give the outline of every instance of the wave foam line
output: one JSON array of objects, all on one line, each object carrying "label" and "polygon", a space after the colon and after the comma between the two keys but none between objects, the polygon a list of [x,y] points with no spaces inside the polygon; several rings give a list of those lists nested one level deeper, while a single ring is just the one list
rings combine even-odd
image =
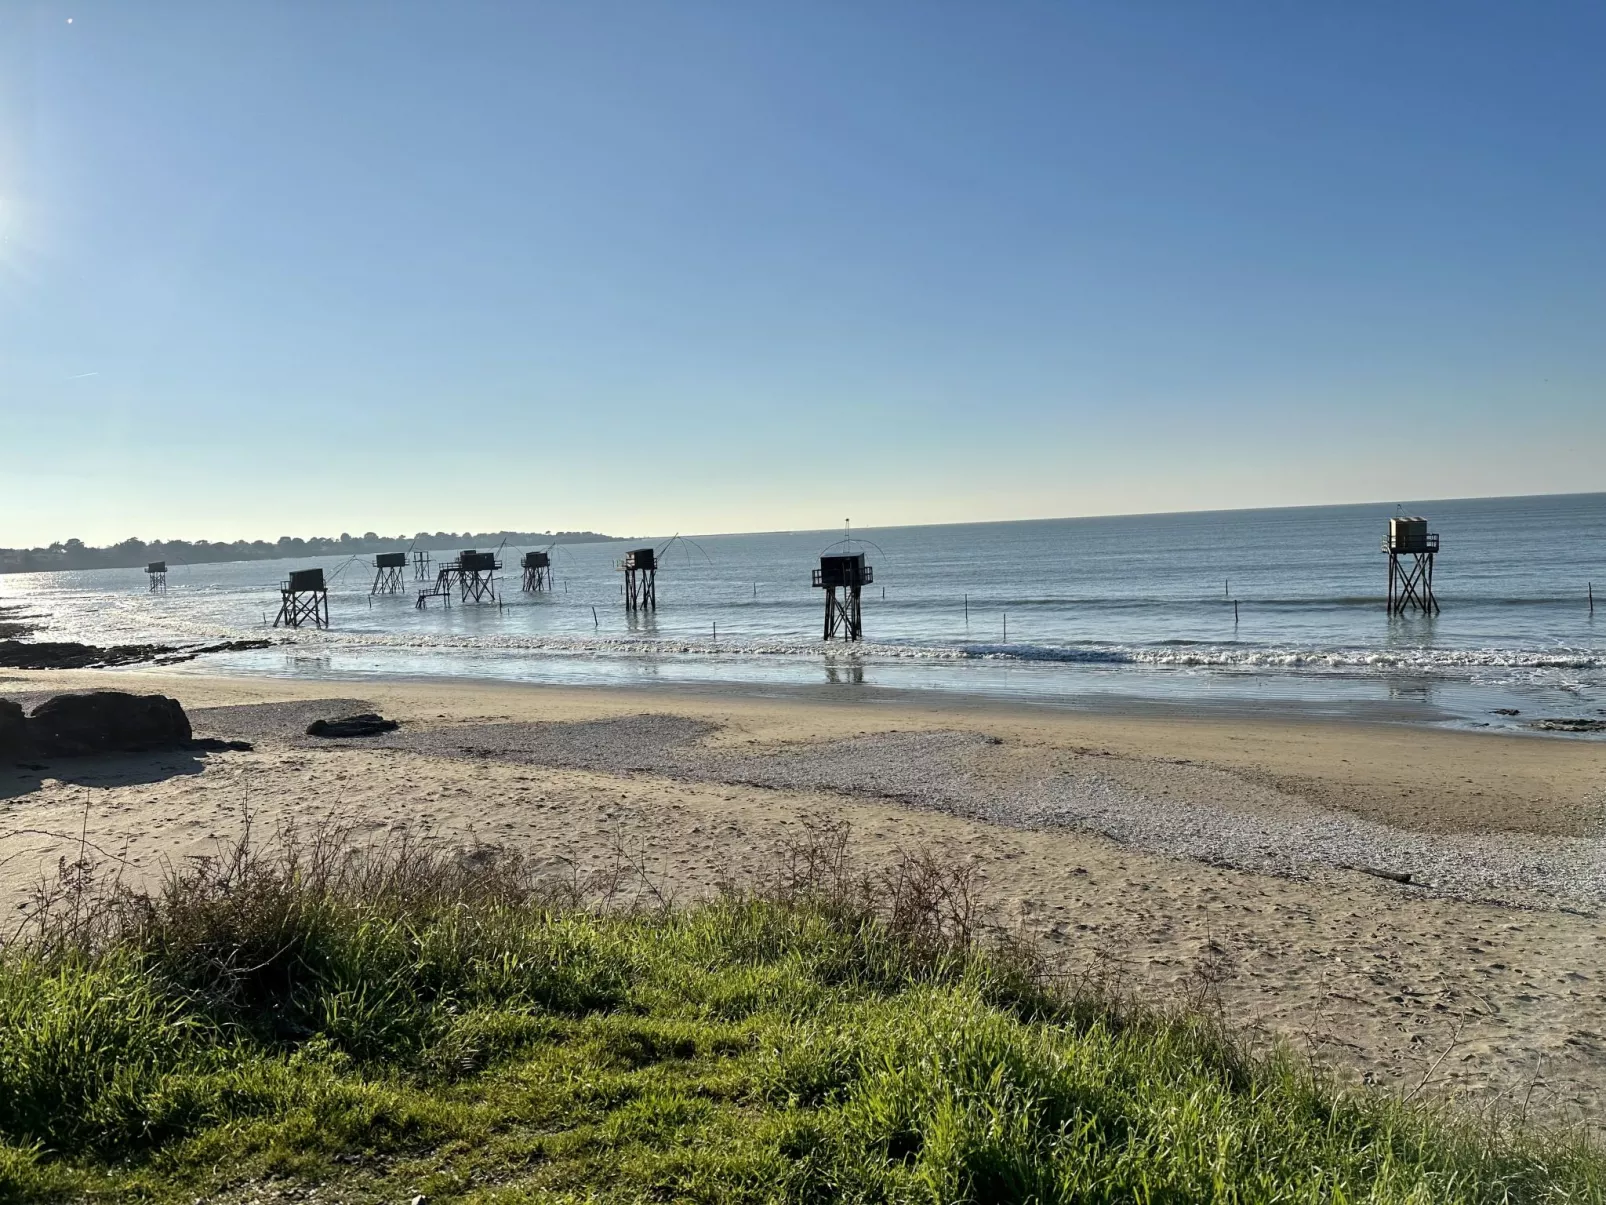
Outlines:
[{"label": "wave foam line", "polygon": [[832,654],[893,661],[1004,661],[1169,668],[1357,670],[1450,670],[1463,669],[1606,670],[1606,657],[1596,650],[1561,648],[1544,650],[1512,648],[1383,650],[1355,648],[1250,647],[1213,645],[1055,645],[1007,644],[929,645],[866,642],[851,646],[821,642],[731,638],[719,640],[634,636],[543,636],[444,634],[391,634],[304,630],[285,634],[283,643],[301,647],[359,650],[363,649],[470,654],[543,654],[577,656],[720,656],[812,658]]}]

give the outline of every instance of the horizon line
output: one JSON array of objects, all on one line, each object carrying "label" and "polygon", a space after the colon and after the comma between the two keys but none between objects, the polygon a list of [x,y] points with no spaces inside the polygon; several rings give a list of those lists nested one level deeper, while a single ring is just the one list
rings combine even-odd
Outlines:
[{"label": "horizon line", "polygon": [[[1349,507],[1403,505],[1402,499],[1299,504],[1295,505],[1216,508],[1187,508],[1174,510],[1038,516],[1004,519],[951,520],[927,523],[909,523],[862,527],[864,531],[891,531],[943,527],[1038,523],[1100,519],[1152,518],[1182,515],[1242,514]],[[1515,501],[1543,498],[1584,498],[1606,494],[1605,490],[1507,495],[1476,495],[1429,499],[1410,499],[1411,505],[1432,505],[1481,501]],[[825,533],[836,528],[789,527],[739,531],[692,532],[688,538],[712,538],[733,536]],[[339,536],[282,536],[271,539],[242,537],[234,540],[176,539],[141,541],[148,545],[170,543],[206,543],[220,545],[261,542],[275,545],[280,538],[308,540],[339,540]],[[525,531],[517,534],[567,535],[600,535],[601,540],[581,542],[618,542],[666,538],[661,534],[609,535],[587,529],[571,529],[565,533]],[[29,547],[3,546],[5,551],[17,552],[50,547],[48,543]],[[503,528],[492,531],[482,531],[478,535],[511,535],[515,529]],[[83,545],[87,548],[115,548],[115,544]],[[418,534],[397,537],[416,542]],[[390,541],[392,537],[380,535],[377,541]],[[433,539],[437,533],[423,533]]]},{"label": "horizon line", "polygon": [[[1127,512],[1103,512],[1004,519],[970,520],[952,520],[928,523],[909,523],[863,527],[867,531],[890,531],[920,528],[1058,522],[1092,519],[1156,518],[1180,515],[1247,514],[1280,511],[1331,509],[1346,507],[1404,505],[1407,500],[1412,505],[1432,506],[1441,504],[1486,501],[1518,501],[1543,498],[1587,498],[1606,494],[1606,489],[1508,495],[1472,495],[1440,498],[1398,499],[1393,501],[1375,500],[1288,505],[1215,508],[1186,508],[1174,510]],[[705,538],[745,535],[807,534],[835,531],[835,528],[805,528],[795,527],[742,531],[692,532],[690,537]],[[617,540],[661,538],[657,536],[610,537],[610,542]]]}]

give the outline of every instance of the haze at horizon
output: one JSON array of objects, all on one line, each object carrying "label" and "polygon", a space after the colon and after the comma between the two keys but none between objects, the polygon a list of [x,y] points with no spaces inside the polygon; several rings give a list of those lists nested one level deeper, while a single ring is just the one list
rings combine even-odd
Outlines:
[{"label": "haze at horizon", "polygon": [[134,6],[24,1],[0,18],[0,545],[440,530],[754,531],[920,523],[1600,490],[1605,484],[1606,158],[1600,154],[1606,14],[1584,5],[1349,6],[1342,14],[1248,6],[849,7],[416,5]]}]

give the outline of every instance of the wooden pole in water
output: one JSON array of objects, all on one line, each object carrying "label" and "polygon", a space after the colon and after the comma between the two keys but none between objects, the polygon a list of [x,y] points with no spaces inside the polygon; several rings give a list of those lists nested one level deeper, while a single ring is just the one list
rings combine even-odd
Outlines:
[{"label": "wooden pole in water", "polygon": [[717,643],[717,620],[713,624],[713,640]]},{"label": "wooden pole in water", "polygon": [[1007,611],[1003,615],[1003,641],[1007,644]]},{"label": "wooden pole in water", "polygon": [[1235,621],[1235,627],[1239,621],[1239,606],[1237,600],[1233,600]]},{"label": "wooden pole in water", "polygon": [[1592,582],[1588,584],[1589,612],[1592,616],[1594,612],[1594,607],[1592,586]]},{"label": "wooden pole in water", "polygon": [[594,621],[594,628],[600,627],[595,606],[592,606]]},{"label": "wooden pole in water", "polygon": [[968,592],[964,596],[964,613],[966,625],[968,629]]}]

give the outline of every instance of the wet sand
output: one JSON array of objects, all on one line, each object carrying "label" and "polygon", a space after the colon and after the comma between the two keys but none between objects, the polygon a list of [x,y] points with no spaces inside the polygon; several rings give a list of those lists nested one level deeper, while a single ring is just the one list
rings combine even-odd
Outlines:
[{"label": "wet sand", "polygon": [[[904,697],[833,703],[729,695],[428,682],[320,682],[123,673],[10,673],[0,691],[20,695],[94,686],[164,691],[184,701],[200,735],[254,740],[255,752],[106,759],[0,772],[0,888],[11,910],[85,838],[135,878],[230,839],[248,808],[259,826],[332,819],[365,834],[397,828],[510,842],[582,872],[629,852],[664,890],[684,900],[769,873],[779,852],[816,817],[847,823],[866,866],[918,845],[973,863],[996,926],[1032,936],[1070,973],[1093,969],[1153,998],[1176,997],[1213,978],[1233,1020],[1392,1089],[1457,1094],[1482,1105],[1496,1099],[1554,1118],[1596,1118],[1606,1103],[1605,887],[1606,744],[1304,720],[1103,716],[945,698],[921,706]],[[376,740],[329,743],[299,735],[308,720],[361,704],[404,721],[400,733]],[[1414,876],[1411,886],[1369,875],[1361,866]]]}]

